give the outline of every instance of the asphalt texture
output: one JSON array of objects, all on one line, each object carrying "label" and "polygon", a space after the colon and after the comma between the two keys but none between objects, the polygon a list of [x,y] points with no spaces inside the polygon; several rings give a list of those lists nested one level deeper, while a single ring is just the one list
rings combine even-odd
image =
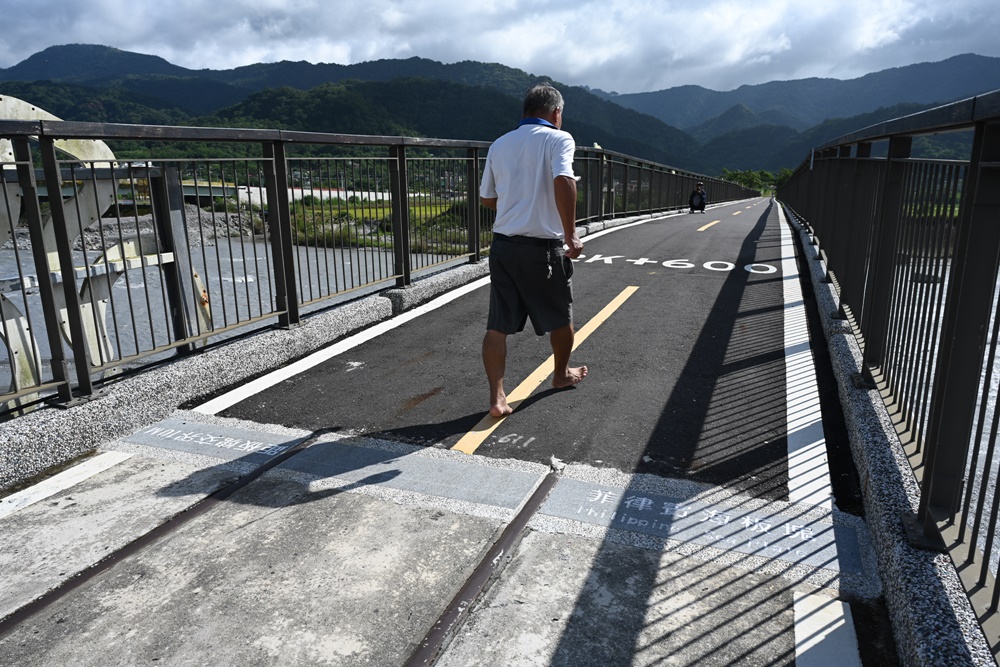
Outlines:
[{"label": "asphalt texture", "polygon": [[[574,321],[578,330],[629,285],[639,289],[576,350],[571,363],[589,367],[588,378],[574,389],[557,391],[545,383],[477,449],[477,454],[545,463],[552,460],[692,479],[771,498],[787,498],[784,386],[783,298],[780,274],[762,272],[781,263],[778,222],[766,200],[650,222],[586,242],[585,255],[574,264]],[[421,326],[396,329],[224,411],[224,416],[311,430],[322,428],[428,446],[451,447],[487,413],[488,397],[480,356],[488,299],[488,286],[441,308]],[[505,387],[509,393],[551,354],[547,337],[537,337],[529,327],[509,339]],[[720,222],[701,233],[698,229],[719,218]],[[759,265],[757,274],[744,269],[750,264]]]}]

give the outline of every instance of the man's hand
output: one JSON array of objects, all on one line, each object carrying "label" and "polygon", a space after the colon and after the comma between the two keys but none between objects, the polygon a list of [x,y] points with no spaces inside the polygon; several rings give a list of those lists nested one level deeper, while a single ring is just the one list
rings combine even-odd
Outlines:
[{"label": "man's hand", "polygon": [[576,180],[567,176],[559,176],[554,179],[554,190],[557,209],[559,213],[564,234],[564,239],[568,249],[565,254],[572,259],[578,257],[582,252],[584,246],[577,234],[575,222],[577,197],[577,187]]},{"label": "man's hand", "polygon": [[574,260],[582,253],[584,246],[582,241],[575,232],[571,236],[566,238],[565,242],[568,247],[564,255]]}]

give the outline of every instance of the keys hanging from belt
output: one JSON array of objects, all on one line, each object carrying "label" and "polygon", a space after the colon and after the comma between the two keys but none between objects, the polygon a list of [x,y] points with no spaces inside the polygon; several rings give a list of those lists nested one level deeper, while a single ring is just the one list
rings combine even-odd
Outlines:
[{"label": "keys hanging from belt", "polygon": [[546,256],[547,254],[547,266],[548,272],[547,279],[551,279],[553,274],[552,261],[552,255],[550,251],[547,251]]}]

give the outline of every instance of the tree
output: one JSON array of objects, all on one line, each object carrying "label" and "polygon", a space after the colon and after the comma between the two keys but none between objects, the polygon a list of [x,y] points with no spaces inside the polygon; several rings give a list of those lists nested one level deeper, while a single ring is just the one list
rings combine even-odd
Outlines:
[{"label": "tree", "polygon": [[774,174],[766,170],[731,170],[723,167],[721,177],[724,180],[736,183],[746,188],[756,190],[762,193],[773,190],[775,186],[775,178]]},{"label": "tree", "polygon": [[777,175],[774,180],[774,185],[776,189],[781,187],[791,178],[794,173],[792,169],[786,168],[782,168]]}]

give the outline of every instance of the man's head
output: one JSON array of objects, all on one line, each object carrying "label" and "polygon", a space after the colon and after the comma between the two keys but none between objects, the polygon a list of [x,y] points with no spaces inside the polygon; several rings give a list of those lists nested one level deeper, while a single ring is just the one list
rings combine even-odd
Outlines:
[{"label": "man's head", "polygon": [[562,95],[557,89],[548,84],[540,84],[529,89],[525,95],[523,103],[523,117],[529,117],[544,118],[559,127],[561,125],[564,102]]},{"label": "man's head", "polygon": [[698,183],[697,184],[697,189],[702,189],[704,185],[704,184],[700,182]]}]

